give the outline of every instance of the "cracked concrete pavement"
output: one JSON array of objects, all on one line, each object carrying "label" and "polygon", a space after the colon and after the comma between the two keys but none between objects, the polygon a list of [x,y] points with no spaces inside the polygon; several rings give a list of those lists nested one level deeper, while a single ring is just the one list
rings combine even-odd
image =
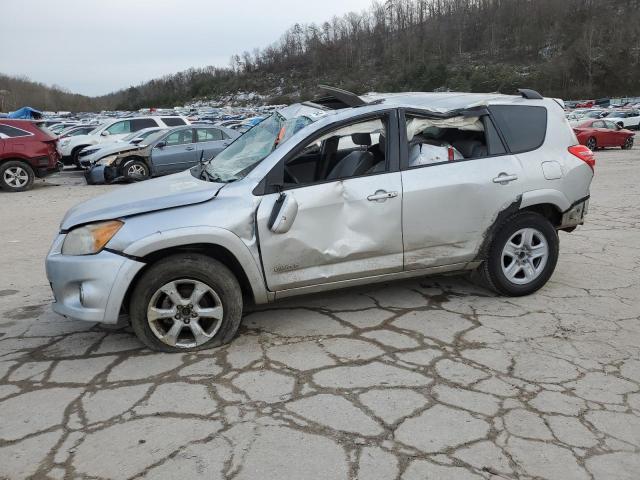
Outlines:
[{"label": "cracked concrete pavement", "polygon": [[561,253],[557,270],[548,285],[534,296],[515,299],[497,297],[459,277],[435,277],[301,298],[246,313],[238,338],[228,346],[213,351],[176,355],[153,353],[143,348],[129,331],[66,320],[50,312],[51,297],[42,262],[63,212],[76,202],[112,187],[87,187],[77,173],[65,172],[25,194],[2,194],[0,272],[0,478],[91,478],[376,479],[467,479],[632,480],[640,477],[640,157],[636,150],[599,152],[588,223],[571,234],[561,233]]}]

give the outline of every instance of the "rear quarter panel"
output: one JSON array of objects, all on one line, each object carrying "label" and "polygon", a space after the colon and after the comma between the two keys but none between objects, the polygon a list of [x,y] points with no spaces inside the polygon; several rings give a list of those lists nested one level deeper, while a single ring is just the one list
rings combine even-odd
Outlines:
[{"label": "rear quarter panel", "polygon": [[[587,164],[570,153],[567,148],[579,143],[561,108],[551,100],[544,100],[548,113],[547,129],[544,145],[538,149],[530,152],[516,154],[522,163],[527,180],[523,196],[522,207],[543,203],[552,203],[562,211],[566,210],[575,202],[588,196],[591,182],[593,177],[593,172]],[[555,162],[559,165],[561,172],[560,178],[546,178],[543,169],[543,162]]]}]

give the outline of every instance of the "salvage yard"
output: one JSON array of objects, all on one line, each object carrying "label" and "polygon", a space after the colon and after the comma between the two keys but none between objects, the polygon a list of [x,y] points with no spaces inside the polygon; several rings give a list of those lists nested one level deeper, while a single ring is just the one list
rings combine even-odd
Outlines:
[{"label": "salvage yard", "polygon": [[501,298],[458,277],[435,277],[310,296],[247,312],[237,338],[224,348],[190,354],[158,354],[144,348],[130,331],[66,320],[50,311],[51,294],[44,270],[44,259],[63,213],[78,202],[119,186],[87,186],[80,172],[65,171],[23,193],[1,195],[0,240],[0,478],[124,478],[345,479],[465,479],[636,480],[640,466],[640,149],[599,151],[587,224],[571,234],[562,233],[559,264],[551,280],[540,292],[525,298]]}]

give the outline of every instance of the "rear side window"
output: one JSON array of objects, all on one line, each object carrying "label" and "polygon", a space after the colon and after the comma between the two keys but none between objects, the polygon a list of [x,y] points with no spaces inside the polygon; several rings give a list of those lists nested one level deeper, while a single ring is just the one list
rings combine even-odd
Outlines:
[{"label": "rear side window", "polygon": [[0,124],[0,133],[9,138],[24,137],[32,135],[30,132],[10,126],[4,124]]},{"label": "rear side window", "polygon": [[545,107],[531,106],[507,105],[494,105],[489,108],[495,122],[502,133],[512,153],[520,153],[538,149],[543,143],[545,138],[547,125],[547,111]]},{"label": "rear side window", "polygon": [[168,126],[179,126],[186,125],[186,123],[182,118],[178,117],[162,117],[162,121]]},{"label": "rear side window", "polygon": [[137,119],[131,120],[131,132],[135,132],[145,128],[157,128],[158,126],[155,120],[150,118],[144,119]]},{"label": "rear side window", "polygon": [[217,129],[197,129],[197,141],[200,142],[213,141],[222,140],[222,132]]}]

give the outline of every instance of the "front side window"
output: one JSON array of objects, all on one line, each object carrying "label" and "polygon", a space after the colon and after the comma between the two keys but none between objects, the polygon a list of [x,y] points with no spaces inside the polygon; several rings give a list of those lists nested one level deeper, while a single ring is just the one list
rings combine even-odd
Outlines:
[{"label": "front side window", "polygon": [[126,134],[131,133],[131,126],[130,121],[126,120],[128,121],[123,121],[117,122],[112,125],[105,130],[111,135]]},{"label": "front side window", "polygon": [[284,168],[284,185],[290,187],[344,179],[383,172],[387,170],[387,134],[386,121],[381,118],[375,118],[335,129],[308,143],[293,157],[286,161]]},{"label": "front side window", "polygon": [[[478,117],[454,117],[441,119],[407,115],[406,126],[408,161],[408,167],[416,167],[470,159],[486,157],[490,154],[484,125],[492,126],[489,120],[484,122]],[[498,154],[505,153],[496,131],[491,131],[491,137],[495,145],[491,154]]]},{"label": "front side window", "polygon": [[200,128],[196,130],[197,140],[198,142],[202,142],[222,140],[222,132],[217,129],[210,129]]},{"label": "front side window", "polygon": [[605,128],[615,130],[617,129],[617,125],[613,122],[609,121],[605,121],[604,124],[605,124]]},{"label": "front side window", "polygon": [[592,124],[592,128],[605,128],[605,124],[604,121],[594,121]]}]

